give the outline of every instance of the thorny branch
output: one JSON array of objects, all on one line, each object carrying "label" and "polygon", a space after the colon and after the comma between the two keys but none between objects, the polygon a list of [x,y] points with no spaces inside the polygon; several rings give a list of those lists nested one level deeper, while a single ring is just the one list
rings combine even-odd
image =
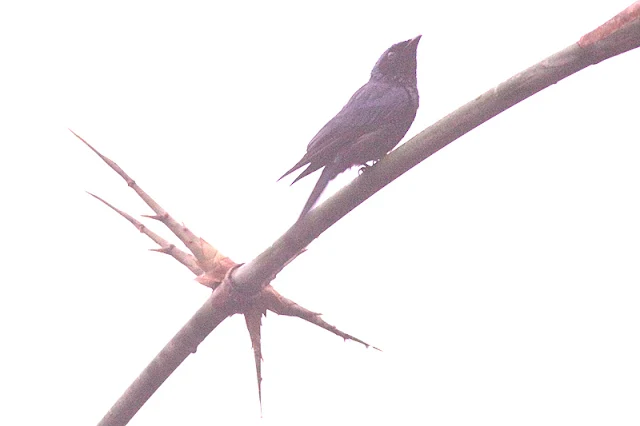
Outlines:
[{"label": "thorny branch", "polygon": [[[157,214],[151,217],[164,223],[192,252],[199,269],[194,269],[190,256],[149,231],[136,220],[114,208],[118,212],[159,245],[161,251],[171,255],[195,273],[202,272],[197,280],[214,289],[212,295],[128,389],[101,421],[101,425],[125,425],[160,385],[215,327],[229,315],[245,312],[256,360],[258,385],[261,379],[260,370],[259,322],[262,310],[268,309],[287,315],[294,315],[316,324],[345,338],[362,342],[337,330],[320,319],[318,314],[306,310],[278,295],[269,284],[279,271],[325,230],[366,199],[399,176],[448,144],[496,115],[543,89],[591,65],[640,46],[640,0],[636,2],[608,22],[583,37],[576,43],[516,75],[460,108],[423,131],[387,156],[374,168],[356,179],[297,223],[267,250],[246,265],[237,265],[174,220],[142,190],[114,163],[90,147],[123,178]],[[210,263],[213,259],[226,259],[224,268]]]},{"label": "thorny branch", "polygon": [[[333,333],[346,340],[353,340],[369,348],[369,344],[340,330],[321,319],[319,314],[306,309],[279,294],[271,285],[267,284],[256,293],[249,293],[235,288],[229,276],[231,271],[240,266],[221,253],[203,239],[196,236],[186,226],[181,225],[150,196],[135,183],[124,170],[113,161],[102,154],[76,133],[70,131],[92,150],[111,168],[118,173],[137,194],[155,211],[156,215],[147,217],[160,220],[164,224],[182,241],[193,254],[187,253],[152,231],[132,216],[114,206],[95,194],[89,194],[111,208],[157,244],[159,248],[153,250],[170,255],[194,273],[198,282],[215,290],[225,280],[228,284],[227,293],[214,302],[220,313],[206,334],[195,330],[187,324],[152,362],[131,387],[146,385],[143,377],[151,376],[160,371],[168,372],[167,376],[154,381],[159,384],[144,392],[149,397],[189,353],[195,353],[199,343],[225,318],[236,313],[244,314],[254,351],[259,398],[261,402],[261,363],[262,359],[260,334],[261,318],[268,310],[281,315],[298,317]],[[292,257],[269,278],[270,282],[282,268],[305,250],[302,249]],[[162,359],[174,359],[170,369],[162,368]],[[132,416],[142,405],[128,409]]]},{"label": "thorny branch", "polygon": [[[200,275],[204,273],[194,256],[179,249],[174,245],[169,242],[152,231],[139,221],[130,215],[115,207],[100,197],[92,193],[87,192],[92,196],[106,205],[126,219],[142,233],[146,235],[157,244],[161,248],[155,248],[151,250],[167,254],[171,256],[190,270],[196,275]],[[210,287],[214,288],[211,284]]]}]

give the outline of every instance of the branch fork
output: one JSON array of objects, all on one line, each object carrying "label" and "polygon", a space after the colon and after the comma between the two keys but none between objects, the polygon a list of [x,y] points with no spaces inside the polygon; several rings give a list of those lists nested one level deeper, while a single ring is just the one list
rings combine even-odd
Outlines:
[{"label": "branch fork", "polygon": [[[262,283],[257,292],[235,284],[231,274],[242,265],[233,261],[202,238],[197,236],[184,225],[179,223],[150,196],[116,163],[102,154],[79,135],[70,130],[80,140],[100,157],[106,164],[123,178],[127,184],[156,214],[141,216],[161,222],[187,247],[190,253],[180,249],[175,245],[152,231],[142,223],[129,214],[117,208],[97,195],[89,193],[124,218],[159,246],[150,250],[169,255],[186,267],[196,276],[196,281],[218,293],[218,297],[212,298],[212,308],[224,313],[224,318],[236,314],[244,315],[254,353],[259,399],[261,404],[261,364],[262,360],[261,343],[261,320],[268,310],[280,315],[297,317],[324,329],[346,340],[352,340],[369,348],[369,344],[325,322],[318,313],[313,312],[282,296],[269,284],[282,268],[272,275],[267,283]],[[164,348],[188,347],[188,353],[195,353],[201,340],[195,336],[183,336],[177,341],[177,336]],[[301,250],[286,263],[283,267],[305,251]]]}]

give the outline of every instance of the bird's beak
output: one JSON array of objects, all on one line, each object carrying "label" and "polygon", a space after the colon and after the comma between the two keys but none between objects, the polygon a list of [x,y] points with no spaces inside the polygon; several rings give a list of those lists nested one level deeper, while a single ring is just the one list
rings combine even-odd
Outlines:
[{"label": "bird's beak", "polygon": [[410,49],[416,50],[417,48],[417,46],[421,38],[421,35],[418,35],[418,36],[408,41],[406,48],[407,49],[412,48]]}]

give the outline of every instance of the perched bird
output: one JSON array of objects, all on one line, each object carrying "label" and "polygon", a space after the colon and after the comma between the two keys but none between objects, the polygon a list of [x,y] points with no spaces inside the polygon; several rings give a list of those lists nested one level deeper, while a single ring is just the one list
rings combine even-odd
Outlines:
[{"label": "perched bird", "polygon": [[370,161],[376,162],[396,146],[408,130],[415,118],[419,103],[416,74],[416,51],[421,35],[412,39],[395,44],[385,51],[372,69],[370,80],[356,92],[338,114],[327,123],[308,144],[306,153],[301,160],[282,176],[279,180],[308,164],[307,168],[294,180],[292,184],[311,173],[323,167],[322,173],[301,213],[300,219],[312,208],[330,181],[340,173],[355,165],[364,165]]}]

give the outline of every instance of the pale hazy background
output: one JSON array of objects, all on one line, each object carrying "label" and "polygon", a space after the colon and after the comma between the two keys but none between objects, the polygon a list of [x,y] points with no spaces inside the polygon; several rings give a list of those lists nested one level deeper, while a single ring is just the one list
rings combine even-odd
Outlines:
[{"label": "pale hazy background", "polygon": [[[0,6],[0,222],[3,226],[0,275],[0,425],[95,425],[137,375],[210,294],[193,280],[191,273],[167,256],[147,251],[154,244],[83,191],[93,191],[133,215],[150,213],[121,180],[65,129],[72,128],[121,165],[175,217],[238,262],[251,260],[294,222],[315,181],[315,175],[291,187],[275,180],[303,155],[307,142],[365,80],[379,55],[393,43],[422,34],[417,60],[421,107],[408,137],[509,77],[574,42],[630,4],[632,0],[507,2],[506,1],[281,2],[8,2]],[[276,289],[346,331],[385,350],[376,353],[298,320],[269,315],[263,324],[264,419],[260,418],[250,341],[241,316],[225,321],[158,391],[132,421],[131,425],[340,425],[344,424],[515,425],[636,425],[640,423],[640,267],[639,139],[638,126],[640,51],[633,51],[578,73],[530,98],[450,145],[368,200],[318,239],[272,283]],[[354,169],[329,186],[331,193],[357,175]]]}]

